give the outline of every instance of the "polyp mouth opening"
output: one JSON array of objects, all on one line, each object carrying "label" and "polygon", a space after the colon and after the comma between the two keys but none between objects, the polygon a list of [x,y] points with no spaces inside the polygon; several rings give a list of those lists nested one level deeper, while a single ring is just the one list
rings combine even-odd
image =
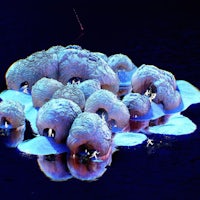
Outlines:
[{"label": "polyp mouth opening", "polygon": [[157,90],[156,85],[155,87],[152,83],[146,90],[144,94],[149,97],[153,94],[156,94],[157,92]]},{"label": "polyp mouth opening", "polygon": [[108,120],[108,113],[105,109],[101,108],[99,108],[96,112],[103,120],[104,118],[107,123]]},{"label": "polyp mouth opening", "polygon": [[96,112],[101,118],[105,120],[110,130],[114,127],[117,127],[116,123],[117,122],[113,119],[108,120],[108,113],[105,109],[101,108],[99,108]]},{"label": "polyp mouth opening", "polygon": [[29,94],[30,94],[29,84],[28,81],[25,81],[20,84],[20,89],[18,90],[24,93]]},{"label": "polyp mouth opening", "polygon": [[2,117],[0,123],[0,128],[3,129],[12,129],[13,128],[11,124],[6,118],[7,117]]},{"label": "polyp mouth opening", "polygon": [[25,81],[20,84],[20,88],[27,86],[28,88],[29,84],[28,81]]},{"label": "polyp mouth opening", "polygon": [[151,101],[156,97],[157,90],[156,85],[155,87],[152,83],[147,89],[144,94],[145,95],[149,98],[150,102]]},{"label": "polyp mouth opening", "polygon": [[78,148],[78,153],[77,151],[76,156],[81,164],[87,164],[92,161],[92,160],[97,159],[97,155],[100,153],[91,146],[91,145],[84,144],[82,145]]},{"label": "polyp mouth opening", "polygon": [[43,136],[55,138],[56,134],[55,130],[50,128],[45,128],[43,131]]},{"label": "polyp mouth opening", "polygon": [[0,121],[0,136],[6,136],[10,135],[11,131],[12,133],[13,128],[10,122],[4,117],[2,117]]},{"label": "polyp mouth opening", "polygon": [[74,84],[78,84],[84,81],[83,80],[83,79],[79,77],[73,77],[69,79],[68,82],[69,83]]}]

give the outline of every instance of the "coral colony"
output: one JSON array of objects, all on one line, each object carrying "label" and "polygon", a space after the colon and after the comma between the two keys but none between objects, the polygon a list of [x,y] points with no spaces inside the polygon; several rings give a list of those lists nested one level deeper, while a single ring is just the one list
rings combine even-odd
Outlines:
[{"label": "coral colony", "polygon": [[[106,171],[106,167],[111,164],[113,154],[119,146],[133,146],[146,143],[146,147],[153,146],[155,142],[148,136],[153,134],[172,135],[182,135],[192,133],[196,130],[196,125],[188,118],[180,114],[192,104],[200,103],[200,91],[188,82],[183,80],[176,80],[173,74],[169,72],[152,65],[143,65],[136,67],[129,57],[121,53],[108,56],[100,52],[92,52],[77,45],[68,45],[67,47],[59,46],[54,46],[48,49],[34,53],[26,58],[14,62],[8,69],[5,76],[7,89],[0,93],[1,100],[0,104],[1,136],[6,138],[5,142],[8,147],[17,147],[20,152],[37,156],[39,166],[46,176],[55,181],[65,181],[73,177],[82,180],[96,180]],[[26,120],[30,122],[33,135],[32,139],[25,140]]]}]

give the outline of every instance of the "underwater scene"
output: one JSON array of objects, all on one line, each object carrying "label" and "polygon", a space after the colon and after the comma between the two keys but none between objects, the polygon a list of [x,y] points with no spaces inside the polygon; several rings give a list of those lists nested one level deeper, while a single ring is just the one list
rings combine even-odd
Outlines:
[{"label": "underwater scene", "polygon": [[[200,123],[199,119],[200,105],[199,56],[200,32],[195,5],[183,4],[181,8],[179,2],[162,4],[155,0],[155,7],[147,1],[140,2],[134,4],[136,10],[132,10],[128,5],[115,2],[115,9],[110,1],[105,8],[100,2],[95,5],[87,1],[85,3],[77,2],[66,4],[62,0],[60,5],[50,1],[48,5],[31,2],[30,6],[26,4],[6,4],[1,13],[1,53],[2,57],[1,61],[0,124],[1,171],[0,176],[0,184],[3,197],[9,199],[17,198],[26,199],[58,198],[107,199],[198,199],[200,186]],[[143,16],[138,17],[141,11],[145,11]]]}]

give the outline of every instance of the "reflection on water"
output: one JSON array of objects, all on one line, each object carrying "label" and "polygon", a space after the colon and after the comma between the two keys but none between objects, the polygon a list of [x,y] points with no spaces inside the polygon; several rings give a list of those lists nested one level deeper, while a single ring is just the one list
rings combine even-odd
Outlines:
[{"label": "reflection on water", "polygon": [[52,180],[55,181],[66,181],[72,177],[67,167],[67,162],[66,155],[67,157],[66,153],[62,153],[64,154],[60,154],[56,155],[54,154],[42,156],[38,156],[37,161],[41,171],[48,177]]},{"label": "reflection on water", "polygon": [[25,126],[23,124],[23,126],[16,128],[7,127],[3,126],[0,127],[0,135],[1,139],[7,147],[17,147],[19,143],[21,143],[24,139]]},{"label": "reflection on water", "polygon": [[[176,136],[158,135],[151,135],[141,144],[137,144],[133,147],[127,147],[127,146],[114,149],[112,153],[108,154],[108,155],[105,159],[97,160],[93,159],[83,160],[78,156],[72,155],[68,152],[57,154],[41,155],[37,155],[37,161],[39,168],[42,172],[49,180],[57,182],[62,182],[69,181],[72,179],[77,179],[83,181],[95,181],[102,177],[106,172],[109,166],[112,170],[112,165],[114,153],[117,149],[119,150],[125,148],[131,150],[143,149],[143,151],[150,155],[163,152],[167,149],[172,149],[176,146],[176,142],[179,140]],[[29,155],[23,153],[21,155]]]},{"label": "reflection on water", "polygon": [[71,156],[66,153],[56,155],[52,155],[38,156],[37,161],[41,171],[49,178],[53,181],[66,181],[72,178],[76,178],[80,180],[94,181],[95,180],[103,175],[106,171],[106,167],[110,165],[112,158],[110,154],[107,159],[103,160],[100,162],[96,162],[92,160],[88,160],[88,162],[82,163],[79,158]]},{"label": "reflection on water", "polygon": [[[98,179],[104,175],[107,169],[112,163],[114,153],[117,149],[121,149],[117,147],[112,149],[112,151],[108,155],[103,158],[95,159],[91,155],[95,153],[90,151],[90,155],[91,156],[87,157],[87,152],[83,155],[76,155],[72,154],[66,149],[67,152],[55,154],[37,155],[37,161],[39,168],[43,173],[47,177],[52,181],[60,182],[63,181],[68,181],[73,178],[83,181],[94,181]],[[126,146],[123,148],[135,149],[139,146],[149,155],[163,152],[166,149],[173,149],[179,139],[177,136],[171,135],[162,135],[152,134],[147,137],[145,135],[138,133],[125,133],[121,134],[116,134],[113,140],[114,143],[120,146]],[[59,147],[54,145],[52,138],[46,138],[52,142],[46,145],[52,144],[50,148],[55,148]],[[11,147],[19,140],[8,140]],[[21,154],[27,156],[31,154],[26,153]],[[26,140],[19,144],[26,144]],[[46,148],[41,144],[41,148]],[[26,135],[28,130],[24,133],[26,137]],[[48,151],[44,150],[45,154]],[[33,139],[27,141],[34,141]],[[34,145],[32,144],[32,150]],[[135,148],[131,148],[132,145]],[[45,136],[40,136],[42,138]]]}]

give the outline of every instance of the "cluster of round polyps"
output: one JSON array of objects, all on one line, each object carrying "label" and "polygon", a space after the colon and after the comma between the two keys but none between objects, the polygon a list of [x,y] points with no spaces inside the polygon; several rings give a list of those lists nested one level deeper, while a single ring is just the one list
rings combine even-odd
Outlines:
[{"label": "cluster of round polyps", "polygon": [[[12,64],[8,70],[6,74],[6,81],[8,89],[19,90],[24,83],[28,83],[30,89],[39,80],[44,77],[52,78],[66,85],[68,82],[73,80],[77,78],[82,81],[90,79],[95,79],[99,81],[101,85],[101,87],[116,93],[119,91],[119,80],[117,74],[114,72],[118,69],[132,70],[135,66],[132,62],[126,55],[120,54],[115,56],[115,62],[109,62],[110,60],[108,56],[108,61],[105,61],[105,55],[103,59],[98,53],[92,52],[75,45],[70,45],[66,47],[58,46],[52,47],[46,51],[40,51],[33,54],[29,56],[25,59],[21,59]],[[112,70],[112,64],[115,69],[115,71]]]},{"label": "cluster of round polyps", "polygon": [[177,87],[175,78],[173,74],[167,71],[158,68],[158,67],[151,65],[142,65],[142,66],[138,68],[132,77],[132,88],[135,93],[138,93],[148,95],[150,99],[156,103],[160,103],[163,104],[165,110],[171,110],[179,106],[179,105],[181,101],[181,97],[178,91],[177,92]]},{"label": "cluster of round polyps", "polygon": [[[22,121],[20,116],[13,115],[15,108],[12,107],[13,103],[7,105],[9,109],[2,110],[1,121],[5,126],[11,125],[15,128],[22,125],[25,120],[24,115],[30,117],[32,109],[36,113],[36,117],[31,118],[31,124],[37,127],[33,130],[39,135],[30,141],[21,143],[18,147],[21,151],[39,155],[57,154],[70,151],[70,155],[68,161],[68,167],[71,173],[75,177],[82,177],[83,181],[87,179],[89,172],[94,171],[92,177],[96,178],[105,171],[106,165],[111,163],[111,156],[114,151],[116,146],[126,146],[139,144],[148,138],[141,133],[153,132],[152,131],[165,134],[166,128],[152,129],[151,127],[166,123],[171,114],[181,112],[193,103],[200,103],[200,95],[192,86],[184,82],[179,82],[178,88],[176,79],[171,73],[151,65],[143,65],[137,68],[127,56],[122,54],[115,54],[108,57],[104,54],[99,52],[92,52],[75,45],[70,45],[66,47],[58,46],[52,47],[46,51],[37,52],[24,59],[19,60],[12,64],[6,73],[6,80],[8,91],[12,90],[23,91],[17,96],[26,95],[31,102],[32,107],[26,105],[23,98],[20,100],[25,107],[25,111],[21,111]],[[194,124],[182,115],[175,115],[170,122],[174,126],[173,119],[175,122],[175,127],[180,126],[184,120],[190,128],[182,131],[184,134],[195,130]],[[190,97],[188,102],[187,92],[186,87],[191,89],[190,95],[197,94],[197,98],[192,101]],[[41,169],[45,169],[49,162],[41,162],[40,158]],[[100,169],[99,173],[95,173],[95,169]],[[66,173],[65,179],[70,178]],[[40,142],[39,146],[33,142]],[[51,174],[51,170],[47,169],[48,173]],[[4,106],[4,101],[0,105]],[[134,131],[139,133],[129,133]]]},{"label": "cluster of round polyps", "polygon": [[[82,112],[98,113],[101,117],[110,133],[112,133],[112,127],[117,126],[122,129],[129,126],[129,121],[130,115],[128,110],[124,103],[119,100],[120,88],[120,80],[118,76],[118,71],[131,71],[136,68],[132,61],[126,55],[120,54],[116,54],[109,57],[102,53],[98,52],[92,52],[75,45],[70,45],[66,47],[58,46],[51,47],[50,49],[37,52],[24,59],[21,59],[12,64],[6,72],[6,81],[8,89],[15,90],[30,91],[32,98],[33,106],[39,110],[37,115],[36,124],[39,134],[55,138],[56,143],[63,143],[66,139],[70,131],[71,126],[74,127],[73,122],[78,115]],[[100,131],[105,126],[99,126],[98,129],[92,126],[84,127],[87,133],[80,136],[83,141],[85,137],[91,138],[94,143],[100,140]],[[101,142],[101,148],[96,150],[102,156],[107,153],[103,147],[103,142]],[[98,117],[90,118],[95,124],[100,120]],[[67,145],[71,148],[69,141]],[[129,83],[129,91],[130,89],[131,83]],[[94,135],[94,140],[91,136]],[[124,94],[128,92],[127,90]]]},{"label": "cluster of round polyps", "polygon": [[[74,101],[72,101],[73,95],[61,95],[60,98],[57,95],[57,91],[61,91],[58,89],[55,93],[57,98],[52,97],[52,99],[45,103],[39,110],[37,116],[36,124],[40,135],[44,135],[46,136],[53,137],[57,143],[65,143],[66,140],[67,146],[70,150],[71,154],[74,158],[78,156],[81,161],[82,159],[79,151],[98,152],[98,154],[94,157],[96,158],[102,157],[101,159],[109,153],[111,153],[112,145],[112,128],[116,126],[122,129],[129,127],[129,121],[130,115],[127,107],[122,101],[118,99],[116,95],[109,91],[104,89],[100,89],[91,94],[86,101],[83,109]],[[73,90],[78,89],[77,84],[73,84],[69,86],[75,89]],[[88,152],[89,155],[88,160],[95,158]],[[68,88],[68,84],[66,87],[61,88],[60,90]],[[68,93],[67,90],[64,92]]]},{"label": "cluster of round polyps", "polygon": [[148,113],[152,112],[152,106],[153,106],[152,102],[158,105],[162,105],[162,109],[170,112],[180,106],[181,100],[181,95],[177,89],[176,80],[173,74],[165,70],[159,69],[158,67],[151,65],[143,65],[139,67],[131,77],[132,91],[131,93],[126,94],[122,100],[128,108],[130,113],[130,131],[138,131],[146,129],[150,126],[163,124],[166,123],[170,115],[162,115],[156,118],[150,117],[145,120],[140,120],[146,118],[142,116],[148,115]]},{"label": "cluster of round polyps", "polygon": [[[8,89],[20,90],[22,86],[29,90],[32,97],[33,106],[39,110],[37,115],[36,124],[39,134],[49,136],[53,136],[58,143],[63,142],[66,138],[75,118],[82,112],[96,113],[104,119],[109,129],[113,131],[116,127],[121,130],[131,131],[139,131],[149,126],[147,119],[140,122],[131,119],[138,119],[138,117],[146,115],[151,110],[151,101],[158,103],[163,103],[165,109],[172,109],[178,106],[180,102],[180,96],[176,88],[176,80],[172,74],[154,66],[144,65],[138,68],[133,63],[129,57],[123,54],[115,54],[108,57],[104,54],[99,52],[92,52],[82,48],[77,45],[70,45],[66,47],[60,46],[54,46],[45,51],[40,51],[33,54],[24,59],[18,60],[10,66],[6,73],[6,81]],[[129,75],[120,78],[120,73],[130,72],[131,76]],[[87,127],[89,132],[95,132],[91,127]],[[120,85],[122,87],[120,92]]]}]

